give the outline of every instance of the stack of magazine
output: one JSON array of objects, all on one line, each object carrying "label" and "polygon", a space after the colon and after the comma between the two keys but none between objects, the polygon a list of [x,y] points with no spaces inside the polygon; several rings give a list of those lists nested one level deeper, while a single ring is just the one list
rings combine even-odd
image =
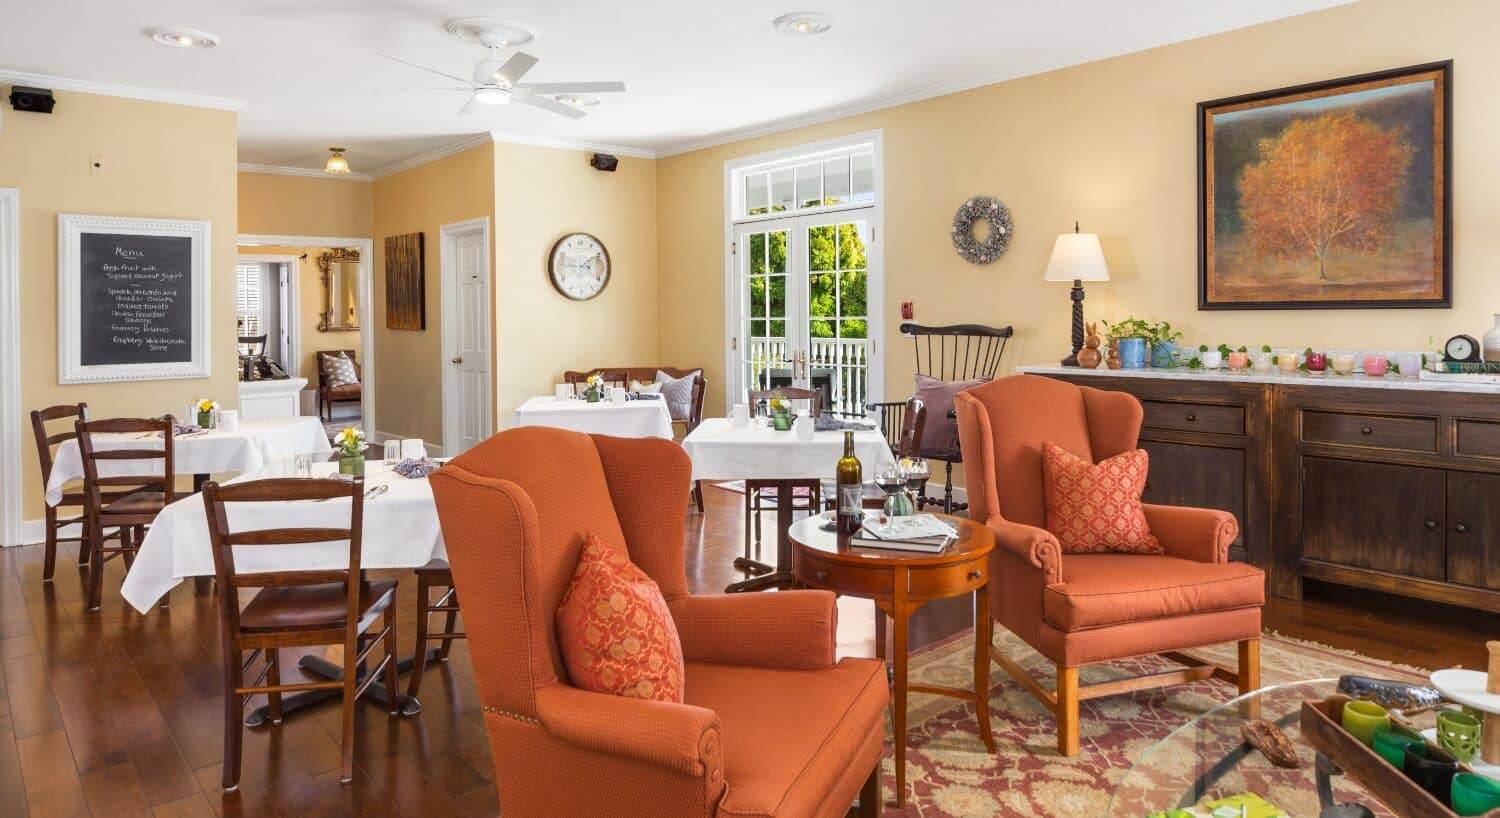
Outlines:
[{"label": "stack of magazine", "polygon": [[958,532],[952,525],[930,514],[920,514],[896,517],[888,517],[878,512],[866,512],[862,528],[851,537],[850,546],[927,553],[940,553],[956,540]]}]

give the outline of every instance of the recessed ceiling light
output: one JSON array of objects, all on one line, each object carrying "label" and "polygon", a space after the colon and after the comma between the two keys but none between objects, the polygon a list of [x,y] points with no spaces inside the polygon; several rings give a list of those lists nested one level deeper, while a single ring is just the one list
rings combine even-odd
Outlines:
[{"label": "recessed ceiling light", "polygon": [[833,18],[826,14],[814,12],[795,12],[780,16],[773,21],[774,28],[783,33],[797,35],[814,35],[823,33],[829,30],[833,24]]},{"label": "recessed ceiling light", "polygon": [[179,48],[191,48],[195,47],[209,49],[216,47],[220,41],[216,35],[204,31],[173,26],[158,26],[146,30],[145,33],[154,41],[162,45]]},{"label": "recessed ceiling light", "polygon": [[335,174],[347,174],[351,172],[350,166],[343,153],[348,149],[341,147],[331,147],[329,149],[331,153],[325,164],[324,172]]},{"label": "recessed ceiling light", "polygon": [[584,94],[560,94],[555,97],[556,101],[568,105],[575,107],[590,107],[598,105],[600,101],[597,97]]}]

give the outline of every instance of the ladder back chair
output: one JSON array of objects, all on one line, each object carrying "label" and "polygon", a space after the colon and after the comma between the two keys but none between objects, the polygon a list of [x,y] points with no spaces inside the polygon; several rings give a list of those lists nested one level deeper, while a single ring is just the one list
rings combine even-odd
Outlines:
[{"label": "ladder back chair", "polygon": [[[272,478],[225,485],[207,482],[202,489],[217,577],[224,681],[224,755],[222,785],[226,792],[237,788],[240,777],[244,707],[250,696],[266,694],[272,723],[282,721],[281,695],[285,693],[325,689],[342,689],[341,782],[352,781],[354,708],[357,698],[384,674],[389,713],[400,713],[396,654],[395,579],[367,580],[362,569],[363,479]],[[231,529],[228,505],[235,504],[349,499],[348,527]],[[306,545],[347,541],[347,565],[340,569],[237,573],[235,548]],[[342,646],[343,674],[339,680],[284,683],[281,679],[280,647]],[[359,672],[378,644],[385,648],[379,664],[360,680]],[[263,653],[265,660],[258,676],[247,685],[245,676]],[[239,591],[247,586],[260,589],[242,610]]]},{"label": "ladder back chair", "polygon": [[[87,609],[94,612],[101,606],[104,564],[118,555],[129,570],[147,527],[164,508],[175,500],[174,442],[174,422],[169,419],[117,419],[75,421],[75,431],[84,473],[85,528],[89,555]],[[111,444],[119,440],[122,445],[98,448],[96,438],[100,434],[128,436],[122,439],[110,438]],[[107,547],[104,532],[108,528],[119,528],[118,545]]]},{"label": "ladder back chair", "polygon": [[[926,326],[908,322],[899,325],[899,331],[913,340],[915,356],[916,374],[951,382],[994,380],[1008,342],[1014,334],[1013,326],[995,327],[973,324]],[[942,500],[926,497],[925,487],[917,502],[920,507],[941,504],[946,514],[967,509],[967,503],[954,503],[952,480],[954,466],[963,462],[958,442],[956,413],[952,410],[950,397],[938,407],[930,404],[921,456],[944,463],[944,496]]]},{"label": "ladder back chair", "polygon": [[565,371],[564,376],[564,382],[573,386],[575,395],[581,395],[581,390],[589,377],[596,375],[600,376],[605,387],[629,388],[630,373],[628,369],[621,369],[597,369],[585,371]]},{"label": "ladder back chair", "polygon": [[[754,554],[759,552],[762,526],[759,512],[774,510],[781,499],[777,494],[777,481],[745,479],[745,508],[744,554],[734,562],[736,567],[756,573],[763,564],[753,560]],[[757,414],[762,403],[768,404],[773,397],[794,401],[807,401],[811,417],[818,418],[824,404],[824,391],[820,388],[776,387],[768,390],[748,390],[749,407],[752,414]],[[817,513],[821,506],[821,478],[811,478],[794,484],[793,498],[788,498],[795,508]],[[807,491],[799,498],[798,491]]]},{"label": "ladder back chair", "polygon": [[[879,413],[878,427],[885,437],[897,462],[905,458],[920,457],[920,443],[926,419],[926,409],[922,401],[914,397],[904,402],[873,402],[866,405]],[[872,479],[865,479],[863,506],[870,509],[884,508],[885,493],[873,484]],[[824,501],[825,508],[832,509],[836,495],[835,482],[832,478],[824,478],[820,481],[822,494],[830,499]],[[867,416],[851,413],[839,413],[849,416],[863,418]]]},{"label": "ladder back chair", "polygon": [[[78,565],[86,565],[89,558],[85,497],[81,486],[75,485],[64,488],[62,499],[56,506],[47,505],[44,510],[44,559],[43,582],[51,582],[54,575],[57,545],[61,542],[78,542]],[[37,449],[43,488],[49,483],[57,447],[69,440],[76,439],[75,421],[87,419],[88,413],[87,403],[59,405],[31,411],[30,416]],[[61,529],[75,524],[82,529],[78,536],[59,537]],[[48,424],[54,421],[67,421],[66,429],[49,434]],[[76,516],[62,516],[61,511],[71,508],[79,509]]]},{"label": "ladder back chair", "polygon": [[[464,632],[456,631],[459,608],[454,581],[449,563],[442,559],[433,559],[414,571],[418,584],[417,593],[416,648],[410,672],[407,695],[413,699],[417,698],[429,655],[428,643],[436,641],[442,644],[430,653],[432,659],[444,662],[448,660],[453,639],[467,638]],[[444,612],[446,616],[444,628],[436,632],[430,631],[430,615]],[[432,601],[431,592],[434,588],[442,591],[436,602]]]}]

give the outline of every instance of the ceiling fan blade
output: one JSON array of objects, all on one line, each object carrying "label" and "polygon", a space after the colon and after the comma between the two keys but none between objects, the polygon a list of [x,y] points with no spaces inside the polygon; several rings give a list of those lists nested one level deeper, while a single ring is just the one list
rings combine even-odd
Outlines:
[{"label": "ceiling fan blade", "polygon": [[567,82],[545,83],[521,83],[513,85],[516,90],[525,90],[540,94],[626,92],[626,87],[623,82],[613,81],[602,81],[598,82]]},{"label": "ceiling fan blade", "polygon": [[575,119],[586,117],[586,112],[573,106],[558,102],[548,97],[538,96],[528,92],[521,92],[512,94],[512,101],[535,107]]},{"label": "ceiling fan blade", "polygon": [[446,92],[459,91],[467,93],[472,93],[472,87],[464,86],[431,86],[429,87],[388,87],[377,89],[372,89],[381,92]]},{"label": "ceiling fan blade", "polygon": [[494,72],[494,77],[498,80],[513,85],[538,62],[538,58],[524,52],[518,51]]},{"label": "ceiling fan blade", "polygon": [[380,52],[376,52],[379,56],[434,74],[465,84],[465,89],[469,89],[473,87],[473,83],[467,79],[440,71],[388,54]]},{"label": "ceiling fan blade", "polygon": [[458,113],[461,116],[466,116],[475,113],[479,106],[475,99],[471,96],[469,100],[462,106]]}]

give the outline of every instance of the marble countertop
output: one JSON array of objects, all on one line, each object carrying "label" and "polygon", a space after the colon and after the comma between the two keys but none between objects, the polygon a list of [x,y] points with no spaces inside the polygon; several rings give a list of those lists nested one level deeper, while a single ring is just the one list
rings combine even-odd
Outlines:
[{"label": "marble countertop", "polygon": [[1369,377],[1359,373],[1347,376],[1334,375],[1330,370],[1322,375],[1269,373],[1233,372],[1227,369],[1209,370],[1193,370],[1185,368],[1160,369],[1152,368],[1111,370],[1102,366],[1091,370],[1054,364],[1017,366],[1016,372],[1041,375],[1064,375],[1109,378],[1137,378],[1277,384],[1316,387],[1366,388],[1469,393],[1500,395],[1500,382],[1480,381],[1458,381],[1403,377],[1392,374],[1382,377]]}]

